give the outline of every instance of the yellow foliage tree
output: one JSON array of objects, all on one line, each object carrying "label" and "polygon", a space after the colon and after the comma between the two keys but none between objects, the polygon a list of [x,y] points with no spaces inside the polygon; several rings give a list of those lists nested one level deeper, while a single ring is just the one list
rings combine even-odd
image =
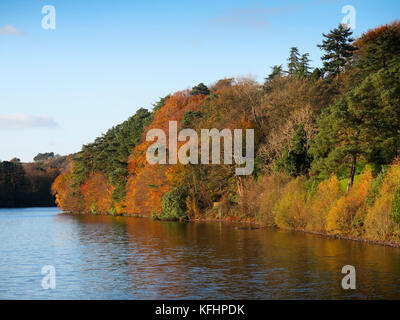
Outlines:
[{"label": "yellow foliage tree", "polygon": [[398,239],[400,236],[400,230],[399,225],[395,223],[391,215],[392,211],[392,202],[396,189],[400,183],[400,165],[392,165],[389,169],[383,181],[379,191],[379,195],[372,207],[368,209],[365,223],[366,237],[372,240],[385,240]]},{"label": "yellow foliage tree", "polygon": [[367,168],[362,175],[360,179],[351,189],[349,193],[340,198],[330,210],[327,217],[326,231],[338,234],[346,234],[361,235],[363,232],[363,222],[366,212],[366,197],[371,184],[372,178],[371,171]]},{"label": "yellow foliage tree", "polygon": [[257,185],[262,186],[261,190],[257,190],[259,193],[259,198],[257,199],[258,207],[257,217],[257,221],[263,225],[268,226],[275,226],[275,221],[273,211],[276,204],[281,198],[285,188],[286,184],[292,179],[283,173],[275,172],[269,176],[263,177]]},{"label": "yellow foliage tree", "polygon": [[282,228],[301,229],[305,229],[307,223],[306,216],[306,198],[307,194],[305,186],[306,177],[297,177],[297,178],[289,182],[285,188],[284,187],[283,196],[274,207],[275,222],[278,227]]},{"label": "yellow foliage tree", "polygon": [[339,182],[335,174],[329,179],[323,181],[319,184],[317,192],[309,202],[308,205],[308,220],[307,229],[312,231],[325,232],[326,228],[327,217],[329,212],[331,208],[341,196],[342,193]]}]

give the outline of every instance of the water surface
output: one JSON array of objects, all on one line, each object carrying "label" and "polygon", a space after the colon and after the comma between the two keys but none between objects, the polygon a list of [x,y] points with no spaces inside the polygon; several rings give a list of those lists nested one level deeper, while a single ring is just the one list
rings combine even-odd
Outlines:
[{"label": "water surface", "polygon": [[[344,240],[330,239],[308,234],[265,229],[249,230],[239,230],[227,223],[193,223],[155,222],[149,219],[118,217],[63,215],[55,208],[29,208],[25,209],[0,209],[0,299],[351,299],[400,299],[400,249]],[[341,286],[341,270],[344,265],[354,265],[357,271],[357,289],[344,291]],[[53,265],[56,271],[56,289],[43,290],[41,269],[46,265]]]}]

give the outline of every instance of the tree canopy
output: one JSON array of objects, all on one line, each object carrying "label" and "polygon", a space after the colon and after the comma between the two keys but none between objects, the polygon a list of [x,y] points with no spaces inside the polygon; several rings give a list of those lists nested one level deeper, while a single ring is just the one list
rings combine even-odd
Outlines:
[{"label": "tree canopy", "polygon": [[[153,106],[153,110],[140,109],[125,122],[112,128],[89,144],[83,146],[81,152],[71,160],[70,166],[57,177],[52,188],[59,206],[68,211],[102,214],[122,214],[150,216],[162,219],[212,218],[225,218],[234,221],[262,221],[267,225],[357,236],[367,234],[373,238],[395,239],[400,234],[399,213],[400,166],[399,162],[400,138],[400,24],[395,22],[370,30],[354,41],[350,29],[343,24],[324,35],[320,48],[325,51],[322,69],[312,68],[308,53],[300,53],[296,46],[290,49],[287,72],[282,65],[275,65],[263,84],[249,78],[224,78],[209,87],[202,83],[190,89],[179,91],[160,99]],[[176,121],[178,130],[191,128],[199,135],[202,129],[253,129],[255,133],[254,148],[254,172],[248,176],[236,176],[236,164],[207,165],[183,164],[150,164],[146,158],[146,151],[152,142],[144,140],[149,130],[156,128],[168,132],[169,121]],[[17,163],[6,163],[6,168],[17,167]],[[174,157],[173,149],[166,149],[168,156]],[[186,142],[178,140],[178,148]],[[21,173],[17,168],[16,177]]]},{"label": "tree canopy", "polygon": [[323,34],[324,39],[322,43],[318,47],[325,51],[325,53],[322,57],[323,65],[323,72],[329,74],[327,75],[335,76],[341,72],[349,61],[353,55],[353,53],[357,48],[353,44],[352,32],[349,26],[342,24],[341,23],[338,27],[332,30],[327,34]]}]

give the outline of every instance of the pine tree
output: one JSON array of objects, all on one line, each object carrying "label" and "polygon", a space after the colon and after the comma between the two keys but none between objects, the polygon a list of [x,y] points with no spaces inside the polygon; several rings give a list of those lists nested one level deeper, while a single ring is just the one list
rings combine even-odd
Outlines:
[{"label": "pine tree", "polygon": [[357,162],[361,156],[365,155],[366,151],[362,142],[362,136],[359,125],[359,121],[350,114],[352,113],[349,109],[348,100],[343,98],[322,112],[317,121],[319,132],[311,143],[310,151],[315,160],[312,164],[312,171],[319,174],[324,173],[330,174],[335,172],[343,166],[349,167],[348,180],[348,185],[347,190],[349,191],[353,184]]},{"label": "pine tree", "polygon": [[359,49],[356,54],[357,58],[356,67],[361,70],[364,75],[380,70],[382,68],[388,69],[400,58],[400,22],[396,20],[396,22],[386,25],[380,27],[363,34],[361,38],[356,41],[356,44]]},{"label": "pine tree", "polygon": [[339,27],[332,30],[327,34],[323,34],[324,38],[322,45],[316,45],[320,48],[326,52],[322,57],[323,63],[323,72],[328,74],[334,76],[340,73],[344,68],[347,63],[353,55],[353,53],[357,48],[351,44],[355,40],[351,37],[352,33],[349,26],[340,23]]},{"label": "pine tree", "polygon": [[287,173],[293,176],[297,176],[306,174],[310,168],[311,162],[311,157],[308,153],[306,133],[304,129],[303,124],[300,123],[294,135],[292,140],[291,147],[283,152],[282,156],[277,160],[276,165],[277,170],[282,170]]},{"label": "pine tree", "polygon": [[309,64],[311,60],[309,59],[309,55],[310,54],[306,53],[302,55],[296,67],[295,71],[295,75],[299,78],[309,77],[310,75],[310,70],[309,72],[310,67]]},{"label": "pine tree", "polygon": [[267,81],[271,81],[273,79],[277,76],[282,76],[283,74],[283,69],[282,65],[276,65],[272,67],[272,71],[265,80]]},{"label": "pine tree", "polygon": [[299,51],[297,47],[292,47],[290,50],[290,54],[288,60],[289,61],[288,66],[288,74],[290,75],[294,75],[299,62],[300,56]]},{"label": "pine tree", "polygon": [[153,104],[153,110],[152,110],[153,112],[158,110],[162,108],[165,104],[168,99],[169,99],[170,95],[170,94],[162,98],[160,98],[160,100]]},{"label": "pine tree", "polygon": [[192,88],[191,94],[194,95],[200,95],[198,94],[209,95],[210,93],[210,92],[208,88],[204,83],[201,83],[196,86]]},{"label": "pine tree", "polygon": [[322,73],[320,69],[319,68],[315,68],[311,75],[311,79],[312,81],[316,81],[322,77]]},{"label": "pine tree", "polygon": [[360,85],[354,88],[334,104],[323,111],[318,120],[319,132],[311,144],[311,152],[314,156],[313,170],[320,173],[325,172],[331,173],[343,166],[349,167],[347,191],[352,187],[357,163],[361,157],[365,159],[370,163],[379,165],[388,164],[400,153],[400,111],[399,107],[400,103],[400,62],[389,70],[382,69],[364,79]]}]

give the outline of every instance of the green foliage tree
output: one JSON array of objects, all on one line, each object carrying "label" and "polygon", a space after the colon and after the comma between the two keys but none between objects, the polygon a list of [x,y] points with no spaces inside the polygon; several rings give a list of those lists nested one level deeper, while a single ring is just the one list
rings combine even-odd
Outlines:
[{"label": "green foliage tree", "polygon": [[290,148],[285,150],[279,159],[277,160],[276,165],[277,170],[282,171],[293,176],[298,176],[303,175],[307,173],[310,167],[312,159],[308,152],[308,145],[307,140],[306,133],[304,129],[303,124],[299,124],[293,137],[292,142]]},{"label": "green foliage tree", "polygon": [[271,72],[265,80],[267,82],[273,80],[276,76],[281,77],[283,74],[283,69],[282,65],[276,65],[272,67],[272,71]]},{"label": "green foliage tree", "polygon": [[312,73],[310,77],[312,81],[316,81],[322,77],[322,73],[320,69],[319,68],[315,68]]},{"label": "green foliage tree", "polygon": [[42,161],[52,159],[56,158],[55,157],[54,152],[48,152],[46,153],[40,153],[33,158],[34,161]]},{"label": "green foliage tree", "polygon": [[210,91],[206,85],[203,84],[205,83],[201,83],[196,86],[192,88],[191,94],[194,95],[200,95],[198,94],[209,95],[210,93]]},{"label": "green foliage tree", "polygon": [[353,55],[353,53],[357,48],[352,44],[355,39],[351,38],[352,32],[350,31],[350,27],[340,23],[339,27],[332,30],[327,34],[323,34],[324,38],[323,43],[317,46],[326,52],[322,57],[323,63],[323,72],[328,74],[332,76],[335,76],[340,73]]},{"label": "green foliage tree", "polygon": [[311,60],[309,59],[309,55],[310,54],[306,53],[302,55],[297,65],[296,64],[295,74],[298,78],[302,78],[309,77],[310,75],[310,64]]},{"label": "green foliage tree", "polygon": [[383,69],[369,76],[357,87],[353,89],[332,106],[322,112],[318,121],[319,132],[313,142],[311,149],[316,160],[313,166],[316,171],[326,171],[331,172],[337,169],[342,164],[347,163],[349,168],[348,185],[348,191],[353,184],[357,161],[361,157],[365,157],[371,164],[389,164],[398,153],[400,146],[400,112],[399,108],[400,102],[400,63],[389,70]]},{"label": "green foliage tree", "polygon": [[162,98],[160,98],[157,102],[153,104],[153,108],[152,111],[154,112],[162,108],[165,104],[168,99],[169,99],[170,95],[170,94]]},{"label": "green foliage tree", "polygon": [[386,25],[371,31],[361,37],[356,43],[359,48],[356,54],[356,67],[361,73],[361,77],[371,73],[376,72],[383,68],[388,69],[397,64],[400,56],[400,22],[395,22],[391,24]]},{"label": "green foliage tree", "polygon": [[353,184],[357,161],[361,155],[365,155],[365,149],[361,141],[362,137],[358,120],[352,116],[346,99],[342,99],[323,111],[317,121],[319,130],[318,134],[311,143],[310,151],[315,160],[312,165],[313,171],[319,173],[334,173],[342,164],[348,164],[349,169],[347,190],[348,188],[348,192]]},{"label": "green foliage tree", "polygon": [[195,125],[195,121],[202,117],[203,115],[201,111],[189,111],[184,113],[183,117],[181,122],[184,127],[190,127]]},{"label": "green foliage tree", "polygon": [[288,74],[290,75],[294,75],[298,66],[298,64],[300,60],[300,56],[299,51],[297,47],[292,47],[290,50],[290,54],[288,60]]},{"label": "green foliage tree", "polygon": [[177,187],[165,193],[162,199],[162,214],[159,218],[166,219],[177,220],[181,221],[187,219],[187,215],[186,213],[187,209],[186,204],[186,198],[188,194],[186,190],[181,187]]},{"label": "green foliage tree", "polygon": [[74,188],[76,189],[88,178],[90,174],[97,172],[102,172],[108,177],[111,184],[115,187],[113,194],[113,200],[122,200],[125,196],[125,187],[128,176],[128,158],[133,149],[140,142],[143,127],[149,124],[152,118],[152,113],[141,107],[137,112],[126,121],[108,130],[107,133],[95,139],[93,143],[83,146],[82,150],[74,161]]}]

